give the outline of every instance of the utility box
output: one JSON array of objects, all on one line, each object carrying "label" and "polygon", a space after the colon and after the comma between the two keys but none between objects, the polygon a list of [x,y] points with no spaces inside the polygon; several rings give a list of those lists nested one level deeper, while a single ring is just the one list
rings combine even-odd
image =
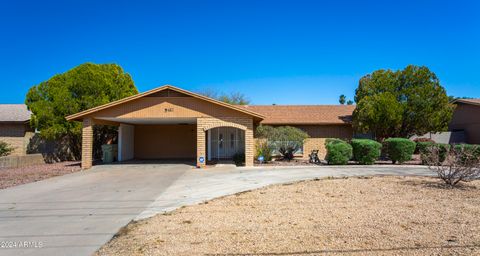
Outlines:
[{"label": "utility box", "polygon": [[102,159],[103,163],[111,163],[116,160],[117,156],[118,148],[117,144],[104,144],[106,145],[102,145]]}]

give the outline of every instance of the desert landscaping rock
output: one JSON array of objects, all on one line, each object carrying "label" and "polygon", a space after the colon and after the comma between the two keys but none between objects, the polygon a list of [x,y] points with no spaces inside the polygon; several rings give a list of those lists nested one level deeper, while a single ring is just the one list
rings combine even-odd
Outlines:
[{"label": "desert landscaping rock", "polygon": [[326,179],[271,186],[210,201],[199,205],[185,207],[173,212],[133,223],[124,228],[115,238],[98,251],[96,255],[202,255],[206,254],[225,255],[313,255],[329,253],[350,255],[480,255],[480,181],[472,182],[459,189],[446,189],[438,179],[421,177],[387,177]]},{"label": "desert landscaping rock", "polygon": [[28,166],[24,167],[14,168],[0,168],[0,189],[6,188],[19,185],[33,182],[49,178],[79,171],[81,170],[79,162],[60,162],[62,163],[45,164]]}]

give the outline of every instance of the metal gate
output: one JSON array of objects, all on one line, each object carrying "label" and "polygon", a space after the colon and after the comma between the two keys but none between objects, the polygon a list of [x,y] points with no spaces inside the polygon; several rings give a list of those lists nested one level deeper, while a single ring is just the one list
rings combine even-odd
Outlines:
[{"label": "metal gate", "polygon": [[237,153],[244,153],[245,145],[245,132],[241,129],[230,127],[217,127],[219,128],[214,128],[207,131],[207,150],[208,160],[213,160],[230,159]]}]

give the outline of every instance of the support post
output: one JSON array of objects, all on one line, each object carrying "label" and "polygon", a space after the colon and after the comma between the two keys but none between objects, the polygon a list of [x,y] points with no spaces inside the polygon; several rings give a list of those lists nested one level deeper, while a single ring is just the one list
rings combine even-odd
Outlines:
[{"label": "support post", "polygon": [[245,166],[250,167],[254,165],[254,143],[253,124],[253,120],[250,120],[245,131]]},{"label": "support post", "polygon": [[82,154],[81,165],[82,169],[88,169],[92,167],[93,157],[93,127],[94,123],[92,118],[85,118],[84,120],[83,118],[82,139]]},{"label": "support post", "polygon": [[196,166],[201,168],[205,167],[206,163],[205,152],[206,152],[205,147],[205,140],[206,140],[205,136],[205,132],[203,128],[203,125],[201,125],[201,118],[197,119],[197,153]]}]

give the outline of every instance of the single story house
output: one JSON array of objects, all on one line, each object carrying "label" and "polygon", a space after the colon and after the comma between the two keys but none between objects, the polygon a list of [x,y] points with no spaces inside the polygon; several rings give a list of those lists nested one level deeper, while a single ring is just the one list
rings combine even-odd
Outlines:
[{"label": "single story house", "polygon": [[453,102],[456,106],[452,119],[449,126],[449,132],[459,132],[463,133],[464,137],[465,143],[472,144],[480,144],[480,99],[458,99]]},{"label": "single story house", "polygon": [[307,157],[312,149],[317,149],[324,153],[324,139],[332,137],[349,139],[354,135],[350,123],[354,106],[339,105],[297,106],[282,106],[278,105],[264,106],[241,106],[228,104],[217,100],[169,85],[158,88],[68,116],[67,120],[83,122],[82,143],[82,168],[88,168],[92,167],[93,124],[118,126],[118,161],[124,161],[134,159],[195,159],[197,166],[202,167],[210,160],[229,159],[236,153],[245,153],[245,166],[252,166],[254,162],[255,146],[254,130],[258,125],[263,124],[276,126],[289,125],[302,129],[310,135],[303,148],[303,157]]},{"label": "single story house", "polygon": [[34,130],[30,126],[29,119],[30,121],[31,113],[27,108],[26,104],[0,104],[0,141],[6,142],[8,144],[14,149],[11,155],[26,155],[27,149],[30,139],[34,134]]}]

